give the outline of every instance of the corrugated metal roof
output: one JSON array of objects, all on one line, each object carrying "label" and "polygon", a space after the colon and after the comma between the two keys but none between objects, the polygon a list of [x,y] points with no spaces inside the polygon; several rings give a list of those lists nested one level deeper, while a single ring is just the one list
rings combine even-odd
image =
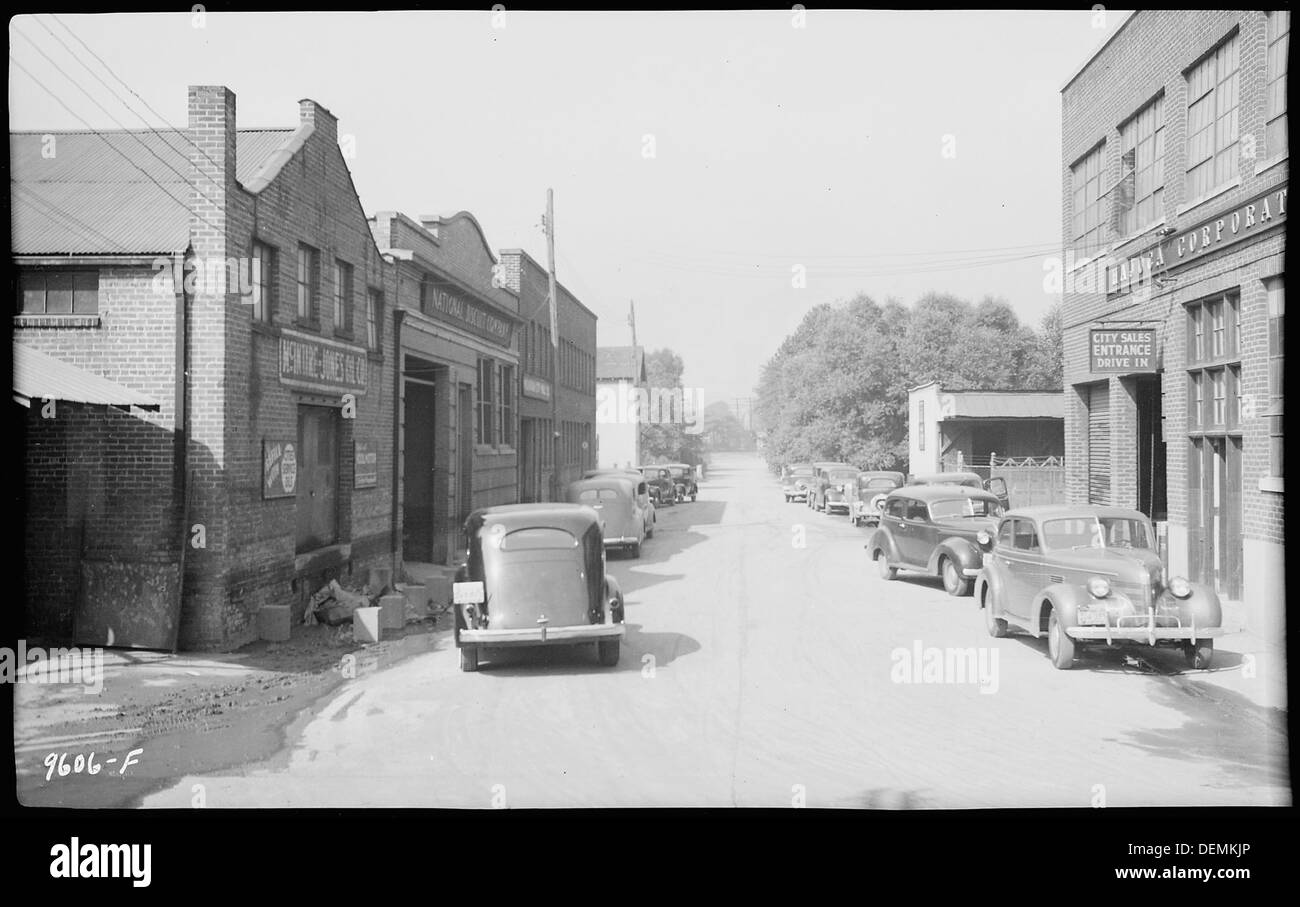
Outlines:
[{"label": "corrugated metal roof", "polygon": [[[189,138],[175,131],[119,130],[98,132],[19,132],[10,134],[12,254],[24,255],[57,254],[167,254],[183,250],[189,242]],[[236,146],[236,176],[241,182],[249,179],[293,130],[238,130]]]},{"label": "corrugated metal roof", "polygon": [[597,380],[630,380],[639,382],[645,380],[644,347],[619,346],[617,347],[597,347]]},{"label": "corrugated metal roof", "polygon": [[15,397],[24,401],[47,399],[81,403],[123,406],[129,405],[152,409],[159,409],[160,403],[147,395],[89,372],[29,347],[15,343],[13,347],[13,388]]},{"label": "corrugated metal roof", "polygon": [[1064,394],[1059,392],[1038,393],[1026,392],[952,392],[944,395],[952,398],[952,412],[945,418],[1064,418]]}]

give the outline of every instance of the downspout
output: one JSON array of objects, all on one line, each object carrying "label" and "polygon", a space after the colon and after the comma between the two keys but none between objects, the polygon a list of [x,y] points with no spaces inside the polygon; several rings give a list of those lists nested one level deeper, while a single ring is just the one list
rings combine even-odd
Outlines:
[{"label": "downspout", "polygon": [[172,642],[172,652],[177,651],[181,617],[184,609],[185,581],[185,554],[188,543],[189,497],[188,442],[191,427],[190,406],[191,385],[190,376],[191,344],[189,311],[192,300],[185,282],[185,266],[194,252],[190,245],[182,254],[173,257],[173,277],[179,290],[176,294],[176,333],[174,407],[174,469],[173,484],[177,498],[173,501],[178,513],[179,529],[178,584],[176,612],[176,634]]},{"label": "downspout", "polygon": [[[399,473],[401,461],[400,428],[403,416],[403,400],[402,391],[403,363],[401,330],[406,312],[399,306],[396,291],[393,298],[394,320],[394,391],[393,448],[391,494],[392,570],[393,581],[397,582],[401,577],[401,559],[399,552],[401,541],[399,518]],[[400,273],[397,277],[397,285],[396,289],[400,289]]]}]

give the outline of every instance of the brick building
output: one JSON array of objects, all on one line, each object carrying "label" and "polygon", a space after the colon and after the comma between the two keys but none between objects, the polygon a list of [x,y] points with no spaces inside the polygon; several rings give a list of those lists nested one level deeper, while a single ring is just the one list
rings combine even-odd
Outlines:
[{"label": "brick building", "polygon": [[473,508],[518,502],[518,356],[519,297],[503,280],[502,271],[478,222],[466,211],[447,218],[425,216],[418,221],[397,212],[380,212],[369,219],[370,229],[393,269],[393,293],[400,372],[393,378],[399,404],[393,439],[398,467],[394,482],[392,519],[401,540],[402,559],[409,563],[451,564],[459,550],[460,527]]},{"label": "brick building", "polygon": [[[583,472],[596,464],[596,316],[558,282],[559,379],[556,383],[550,322],[548,271],[521,249],[507,249],[500,252],[506,285],[518,293],[522,325],[519,345],[521,377],[519,404],[519,485],[521,502],[553,500],[553,479],[558,481],[561,497],[565,485],[580,478]],[[560,421],[559,439],[553,439],[553,393]],[[558,450],[558,471],[553,463]]]},{"label": "brick building", "polygon": [[1169,570],[1215,586],[1224,599],[1241,602],[1247,625],[1270,641],[1281,641],[1284,627],[1282,405],[1285,222],[1288,172],[1286,82],[1289,12],[1143,10],[1129,15],[1062,88],[1063,300],[1067,491],[1069,499],[1136,507],[1166,526]]},{"label": "brick building", "polygon": [[25,432],[27,632],[154,648],[234,648],[257,637],[257,611],[266,606],[298,605],[325,580],[397,565],[392,521],[393,339],[384,318],[388,271],[370,232],[340,148],[335,116],[314,101],[302,100],[297,124],[281,129],[238,129],[234,94],[222,86],[190,88],[186,129],[11,134],[13,257],[18,269],[14,343],[53,357],[65,366],[146,396],[157,409],[105,392],[95,401],[53,377],[58,369],[33,368],[27,390],[32,406],[17,415]]}]

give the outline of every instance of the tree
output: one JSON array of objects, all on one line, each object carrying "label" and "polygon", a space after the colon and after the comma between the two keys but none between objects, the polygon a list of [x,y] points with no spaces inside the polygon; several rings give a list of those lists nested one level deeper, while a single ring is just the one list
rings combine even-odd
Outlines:
[{"label": "tree", "polygon": [[703,413],[693,412],[698,400],[685,389],[682,382],[684,363],[679,355],[666,347],[646,355],[646,368],[648,388],[640,429],[642,453],[646,460],[659,459],[670,462],[679,461],[694,465],[702,461],[702,445]]}]

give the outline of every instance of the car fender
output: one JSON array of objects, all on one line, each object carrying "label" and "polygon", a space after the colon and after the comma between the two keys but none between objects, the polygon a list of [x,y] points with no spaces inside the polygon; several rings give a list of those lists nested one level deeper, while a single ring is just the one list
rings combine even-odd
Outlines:
[{"label": "car fender", "polygon": [[1161,595],[1157,604],[1163,605],[1178,604],[1181,610],[1193,619],[1197,627],[1222,627],[1222,609],[1221,602],[1216,592],[1210,587],[1201,584],[1191,583],[1191,596],[1185,599],[1178,599],[1166,590]]},{"label": "car fender", "polygon": [[622,623],[624,619],[624,598],[619,585],[615,577],[607,574],[605,578],[605,594],[604,599],[606,603],[612,599],[616,602],[611,615],[614,623]]},{"label": "car fender", "polygon": [[930,556],[928,570],[933,573],[938,573],[940,559],[947,556],[954,560],[962,569],[979,569],[982,565],[982,553],[975,545],[963,538],[949,538],[938,544]]},{"label": "car fender", "polygon": [[899,559],[894,541],[891,534],[884,528],[877,528],[872,534],[867,544],[864,546],[869,553],[878,548],[885,552],[887,560],[892,563],[897,563]]},{"label": "car fender", "polygon": [[1058,611],[1058,620],[1067,627],[1076,625],[1078,606],[1097,600],[1082,586],[1076,584],[1058,583],[1047,587],[1036,594],[1029,624],[1026,628],[1033,636],[1040,637],[1046,634],[1045,622],[1049,608]]}]

